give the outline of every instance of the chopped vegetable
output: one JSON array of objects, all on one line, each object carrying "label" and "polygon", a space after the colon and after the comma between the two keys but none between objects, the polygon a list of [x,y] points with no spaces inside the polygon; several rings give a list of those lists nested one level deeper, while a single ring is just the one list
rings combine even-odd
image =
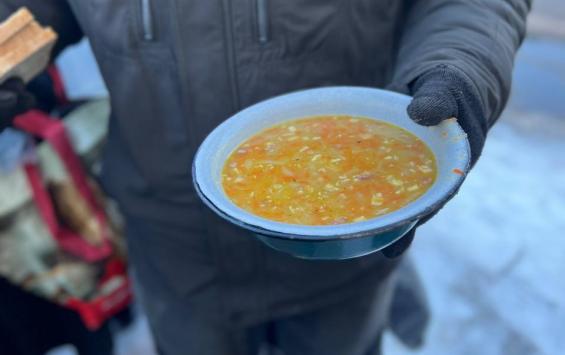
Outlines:
[{"label": "chopped vegetable", "polygon": [[[306,225],[326,225],[361,222],[396,210],[421,196],[433,185],[436,175],[436,161],[430,149],[416,137],[403,129],[381,121],[349,116],[322,116],[296,120],[271,127],[245,141],[228,159],[222,172],[222,181],[225,193],[240,207],[262,217],[281,222]],[[454,174],[464,174],[460,169],[453,169]]]}]

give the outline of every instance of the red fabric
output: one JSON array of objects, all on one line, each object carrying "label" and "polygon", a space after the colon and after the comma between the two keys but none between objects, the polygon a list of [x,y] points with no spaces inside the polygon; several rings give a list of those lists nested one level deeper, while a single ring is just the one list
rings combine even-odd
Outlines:
[{"label": "red fabric", "polygon": [[103,288],[105,284],[115,277],[123,277],[125,281],[117,289],[110,293],[99,297],[93,300],[88,302],[78,299],[69,299],[65,306],[77,312],[80,316],[87,328],[91,330],[96,330],[108,319],[122,310],[131,303],[133,297],[130,282],[126,275],[126,267],[120,260],[112,260],[107,263],[105,275],[102,278],[98,288]]},{"label": "red fabric", "polygon": [[52,64],[47,68],[47,72],[53,83],[53,88],[55,96],[59,105],[64,106],[70,103],[66,94],[66,90],[60,72],[56,66],[56,65]]},{"label": "red fabric", "polygon": [[[106,230],[107,223],[104,209],[98,205],[81,164],[73,149],[62,122],[54,119],[39,111],[31,111],[17,117],[14,122],[14,126],[26,132],[46,140],[60,157],[80,194],[86,201],[91,209],[95,214],[104,230]],[[33,194],[41,215],[48,228],[63,250],[90,262],[99,261],[111,255],[112,249],[108,239],[105,235],[103,243],[100,247],[91,245],[74,232],[58,223],[51,200],[46,190],[40,175],[36,166],[28,163],[25,168]]]},{"label": "red fabric", "polygon": [[[105,230],[107,224],[106,215],[104,209],[98,205],[80,161],[75,153],[62,123],[38,111],[32,111],[17,117],[14,122],[14,126],[26,132],[46,140],[53,148],[65,166],[80,194],[87,202],[96,215]],[[103,260],[111,256],[112,252],[112,247],[106,235],[102,247],[96,247],[88,243],[73,231],[59,224],[51,198],[46,188],[37,165],[33,163],[27,163],[24,167],[33,195],[36,205],[45,224],[61,248],[67,252],[79,257],[88,262],[95,262]],[[70,299],[65,303],[66,307],[77,312],[88,329],[96,330],[107,320],[125,308],[131,303],[133,295],[125,264],[119,259],[110,259],[105,266],[105,272],[98,285],[98,290],[103,290],[116,277],[121,278],[122,282],[115,290],[89,301],[75,298]]]}]

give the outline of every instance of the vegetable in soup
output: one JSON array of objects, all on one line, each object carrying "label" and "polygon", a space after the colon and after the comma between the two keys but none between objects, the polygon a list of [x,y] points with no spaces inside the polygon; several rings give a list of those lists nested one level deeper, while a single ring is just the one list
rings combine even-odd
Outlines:
[{"label": "vegetable in soup", "polygon": [[222,174],[222,182],[225,193],[238,206],[256,215],[272,220],[291,224],[308,225],[326,225],[358,222],[394,211],[417,199],[431,187],[436,177],[436,163],[432,151],[418,138],[404,129],[385,122],[361,117],[339,116],[322,116],[289,121],[269,128],[253,136],[234,150],[225,163]]}]

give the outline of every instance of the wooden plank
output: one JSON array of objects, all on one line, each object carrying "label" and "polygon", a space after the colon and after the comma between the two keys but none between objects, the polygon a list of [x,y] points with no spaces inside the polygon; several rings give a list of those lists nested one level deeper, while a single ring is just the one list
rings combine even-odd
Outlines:
[{"label": "wooden plank", "polygon": [[50,59],[50,55],[57,38],[57,34],[49,27],[45,28],[41,27],[33,18],[32,14],[27,9],[22,8],[0,25],[0,84],[11,77],[20,77],[24,82],[28,82],[34,77],[43,71],[48,64]]},{"label": "wooden plank", "polygon": [[26,8],[22,8],[15,13],[5,21],[0,24],[0,44],[2,44],[22,30],[27,26],[34,21],[34,18],[30,12]]}]

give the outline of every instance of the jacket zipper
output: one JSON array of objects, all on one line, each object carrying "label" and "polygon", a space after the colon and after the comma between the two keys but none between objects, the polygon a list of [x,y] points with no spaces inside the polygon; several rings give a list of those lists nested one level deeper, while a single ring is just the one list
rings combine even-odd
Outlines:
[{"label": "jacket zipper", "polygon": [[269,28],[268,5],[268,0],[256,0],[256,9],[257,29],[258,39],[259,43],[264,44],[269,41]]},{"label": "jacket zipper", "polygon": [[155,39],[154,28],[154,22],[152,4],[152,0],[137,0],[139,1],[141,20],[142,37],[144,41],[152,41]]},{"label": "jacket zipper", "polygon": [[238,83],[235,59],[234,34],[232,19],[231,0],[222,0],[224,23],[224,35],[226,50],[226,58],[227,62],[229,79],[231,84],[232,98],[233,107],[234,113],[240,109],[240,103]]}]

